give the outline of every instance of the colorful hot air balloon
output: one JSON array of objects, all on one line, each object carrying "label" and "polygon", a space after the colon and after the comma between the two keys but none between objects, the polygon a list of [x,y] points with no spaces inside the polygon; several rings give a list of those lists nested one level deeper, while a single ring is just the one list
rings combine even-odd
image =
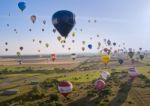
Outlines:
[{"label": "colorful hot air balloon", "polygon": [[88,47],[90,49],[92,49],[92,44],[89,44]]},{"label": "colorful hot air balloon", "polygon": [[108,71],[104,71],[101,73],[101,77],[105,80],[106,80],[110,77],[110,73]]},{"label": "colorful hot air balloon", "polygon": [[23,12],[24,11],[26,7],[26,3],[24,2],[19,2],[18,5],[19,9]]},{"label": "colorful hot air balloon", "polygon": [[68,94],[72,92],[73,86],[71,82],[67,81],[61,81],[58,85],[58,89],[61,94],[66,98],[67,98]]},{"label": "colorful hot air balloon", "polygon": [[106,84],[105,85],[105,81],[101,80],[97,80],[95,83],[95,86],[98,91],[100,91],[105,88]]},{"label": "colorful hot air balloon", "polygon": [[36,20],[36,16],[34,15],[32,15],[31,18],[32,23],[34,24]]},{"label": "colorful hot air balloon", "polygon": [[110,56],[106,54],[102,54],[101,56],[101,60],[106,66],[108,64],[110,60]]},{"label": "colorful hot air balloon", "polygon": [[54,26],[60,34],[62,36],[66,38],[68,35],[70,31],[71,31],[75,24],[75,15],[71,12],[66,10],[62,10],[60,11],[59,11],[55,13],[54,14],[52,17],[52,22]]},{"label": "colorful hot air balloon", "polygon": [[51,60],[54,62],[56,59],[56,54],[52,53],[54,54],[51,54]]},{"label": "colorful hot air balloon", "polygon": [[130,80],[134,80],[138,75],[138,73],[136,69],[132,67],[133,68],[129,68],[128,71],[128,72],[130,79]]}]

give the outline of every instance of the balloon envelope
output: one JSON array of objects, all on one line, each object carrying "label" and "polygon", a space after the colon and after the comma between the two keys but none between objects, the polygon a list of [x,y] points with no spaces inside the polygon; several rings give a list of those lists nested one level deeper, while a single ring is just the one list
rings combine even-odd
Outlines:
[{"label": "balloon envelope", "polygon": [[95,83],[95,85],[96,89],[101,91],[105,86],[106,86],[105,81],[101,80],[97,80]]},{"label": "balloon envelope", "polygon": [[25,11],[24,10],[26,7],[26,3],[24,2],[20,2],[19,1],[18,6],[21,11]]},{"label": "balloon envelope", "polygon": [[110,56],[106,54],[104,54],[101,56],[101,60],[104,64],[108,64],[108,63],[110,60]]},{"label": "balloon envelope", "polygon": [[92,44],[89,44],[88,47],[90,49],[92,49]]},{"label": "balloon envelope", "polygon": [[129,77],[130,75],[131,80],[134,80],[138,75],[138,73],[136,69],[134,68],[129,68],[128,71]]},{"label": "balloon envelope", "polygon": [[63,10],[59,11],[55,13],[54,14],[52,17],[52,22],[55,28],[57,29],[61,36],[64,36],[66,38],[68,35],[70,31],[71,31],[75,24],[75,15],[71,12],[66,10]]},{"label": "balloon envelope", "polygon": [[67,81],[63,81],[58,84],[58,89],[61,94],[65,97],[67,97],[70,92],[72,92],[73,86],[71,82]]},{"label": "balloon envelope", "polygon": [[109,79],[107,78],[110,77],[110,73],[108,71],[104,71],[101,73],[101,77],[105,80]]}]

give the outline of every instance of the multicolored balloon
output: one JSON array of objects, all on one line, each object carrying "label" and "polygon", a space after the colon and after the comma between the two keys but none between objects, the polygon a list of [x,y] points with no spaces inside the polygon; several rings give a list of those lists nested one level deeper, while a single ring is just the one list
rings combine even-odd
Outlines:
[{"label": "multicolored balloon", "polygon": [[72,92],[73,86],[71,82],[67,81],[61,81],[58,85],[58,89],[61,94],[66,98],[67,98],[68,94]]},{"label": "multicolored balloon", "polygon": [[31,18],[32,23],[34,24],[36,20],[37,19],[35,15],[32,15]]}]

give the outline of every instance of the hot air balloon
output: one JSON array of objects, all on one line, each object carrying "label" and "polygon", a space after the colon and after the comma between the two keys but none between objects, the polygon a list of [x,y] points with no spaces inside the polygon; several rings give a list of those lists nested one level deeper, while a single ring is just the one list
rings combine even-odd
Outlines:
[{"label": "hot air balloon", "polygon": [[6,43],[5,41],[5,45],[8,45],[7,41]]},{"label": "hot air balloon", "polygon": [[95,83],[95,86],[98,91],[100,91],[105,88],[106,84],[105,85],[105,81],[101,80],[97,80]]},{"label": "hot air balloon", "polygon": [[22,53],[18,52],[15,54],[19,57],[22,55],[20,54]]},{"label": "hot air balloon", "polygon": [[30,27],[29,31],[31,32],[32,30]]},{"label": "hot air balloon", "polygon": [[56,31],[56,29],[53,29],[54,34]]},{"label": "hot air balloon", "polygon": [[52,53],[54,54],[51,54],[51,60],[54,62],[56,59],[56,54]]},{"label": "hot air balloon", "polygon": [[114,41],[113,46],[116,46],[116,43]]},{"label": "hot air balloon", "polygon": [[35,42],[35,39],[31,40],[34,42]]},{"label": "hot air balloon", "polygon": [[92,21],[88,20],[88,24],[89,23]]},{"label": "hot air balloon", "polygon": [[111,41],[109,40],[107,40],[107,44],[110,46],[111,45]]},{"label": "hot air balloon", "polygon": [[66,38],[68,35],[70,31],[71,31],[75,24],[75,15],[71,12],[66,10],[62,10],[60,11],[59,11],[55,13],[54,14],[52,17],[52,22],[54,26],[60,34],[62,36]]},{"label": "hot air balloon", "polygon": [[40,50],[37,51],[40,52]]},{"label": "hot air balloon", "polygon": [[7,24],[7,27],[9,27],[9,24]]},{"label": "hot air balloon", "polygon": [[82,47],[82,51],[86,50],[85,49],[85,47]]},{"label": "hot air balloon", "polygon": [[122,59],[118,59],[119,64],[123,64],[124,60]]},{"label": "hot air balloon", "polygon": [[132,59],[134,55],[134,52],[130,51],[128,52],[128,56]]},{"label": "hot air balloon", "polygon": [[104,48],[104,49],[105,54],[108,50],[107,48]]},{"label": "hot air balloon", "polygon": [[105,80],[106,80],[110,77],[110,73],[108,71],[104,71],[101,73],[101,77]]},{"label": "hot air balloon", "polygon": [[40,39],[39,41],[40,45],[42,42]]},{"label": "hot air balloon", "polygon": [[110,56],[106,54],[102,54],[101,59],[101,60],[106,66],[108,64],[110,60]]},{"label": "hot air balloon", "polygon": [[19,49],[22,51],[23,49],[22,45]]},{"label": "hot air balloon", "polygon": [[94,20],[95,23],[98,21]]},{"label": "hot air balloon", "polygon": [[34,24],[36,20],[36,16],[34,15],[32,15],[31,18],[32,23]]},{"label": "hot air balloon", "polygon": [[8,49],[8,48],[6,48],[5,50],[7,53]]},{"label": "hot air balloon", "polygon": [[71,49],[69,46],[68,50],[70,51]]},{"label": "hot air balloon", "polygon": [[72,53],[71,56],[72,60],[75,60],[76,58],[76,53]]},{"label": "hot air balloon", "polygon": [[75,37],[75,32],[74,33],[73,31],[72,36]]},{"label": "hot air balloon", "polygon": [[42,32],[44,32],[44,28],[42,28]]},{"label": "hot air balloon", "polygon": [[74,41],[76,40],[72,40],[72,43],[76,42]]},{"label": "hot air balloon", "polygon": [[62,45],[63,49],[65,46],[66,45]]},{"label": "hot air balloon", "polygon": [[61,94],[66,98],[67,98],[68,94],[72,92],[73,86],[71,82],[67,81],[61,81],[58,85],[58,89]]},{"label": "hot air balloon", "polygon": [[134,80],[138,75],[138,73],[136,69],[132,67],[133,68],[129,68],[128,71],[128,72],[130,79],[130,80]]},{"label": "hot air balloon", "polygon": [[46,24],[46,20],[43,20],[43,24],[45,25]]},{"label": "hot air balloon", "polygon": [[19,2],[18,5],[19,9],[23,12],[24,11],[26,7],[26,3],[24,2]]},{"label": "hot air balloon", "polygon": [[86,42],[84,41],[82,41],[82,43],[84,46]]},{"label": "hot air balloon", "polygon": [[92,44],[89,44],[88,47],[90,49],[92,49]]},{"label": "hot air balloon", "polygon": [[142,49],[143,48],[139,48],[140,52]]},{"label": "hot air balloon", "polygon": [[96,36],[99,37],[99,35]]},{"label": "hot air balloon", "polygon": [[59,41],[61,41],[61,36],[58,36],[57,39]]},{"label": "hot air balloon", "polygon": [[48,49],[49,45],[47,42],[45,45]]}]

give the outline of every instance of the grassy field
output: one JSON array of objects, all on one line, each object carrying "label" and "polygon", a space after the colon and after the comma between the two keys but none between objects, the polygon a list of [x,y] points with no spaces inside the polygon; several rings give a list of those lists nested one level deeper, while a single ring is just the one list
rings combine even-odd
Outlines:
[{"label": "grassy field", "polygon": [[[109,105],[114,106],[122,106],[120,105],[127,106],[147,106],[150,102],[149,103],[150,95],[150,65],[149,67],[150,62],[147,61],[143,62],[139,62],[132,65],[128,62],[127,62],[120,66],[117,62],[111,62],[106,69],[99,61],[88,60],[88,62],[82,63],[73,64],[68,67],[70,68],[66,68],[56,65],[32,65],[12,66],[14,65],[8,66],[0,66],[0,92],[6,90],[13,89],[17,89],[20,91],[16,95],[6,96],[0,96],[0,105],[7,105],[13,104],[19,106],[27,106],[29,105],[34,106],[38,106],[35,104],[39,104],[42,106],[48,105],[57,106],[67,105],[70,106],[105,106]],[[70,93],[68,97],[70,99],[65,99],[57,90],[57,82],[61,81],[66,80],[71,81],[74,87],[72,93]],[[106,81],[107,86],[101,93],[97,92],[94,86],[94,81],[101,78],[100,73],[105,70],[109,71],[111,74],[110,80]],[[130,86],[128,83],[128,68],[132,66],[136,67],[139,73],[139,77],[134,80]],[[31,95],[35,86],[38,92],[42,92],[45,96],[40,96],[35,99]],[[45,81],[49,81],[48,84],[52,85],[48,89],[44,87]],[[39,83],[36,85],[32,85],[31,82],[36,81]],[[51,100],[52,97],[57,100]],[[85,70],[83,71],[83,67]]]}]

